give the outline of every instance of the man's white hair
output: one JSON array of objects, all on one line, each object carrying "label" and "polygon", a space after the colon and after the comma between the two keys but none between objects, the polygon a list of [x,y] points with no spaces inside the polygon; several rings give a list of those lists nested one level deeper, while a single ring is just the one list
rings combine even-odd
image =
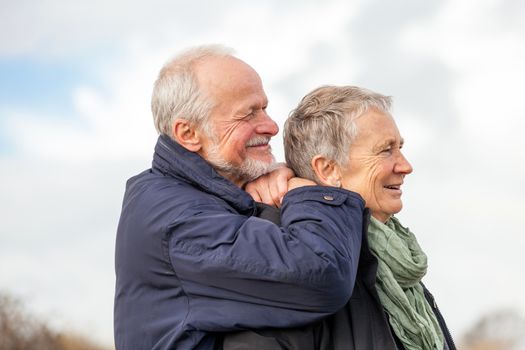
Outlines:
[{"label": "man's white hair", "polygon": [[191,48],[181,53],[166,63],[161,70],[155,83],[152,96],[151,105],[155,126],[159,134],[165,134],[173,138],[172,131],[173,123],[177,118],[186,120],[203,131],[209,136],[214,136],[209,118],[210,113],[215,104],[211,96],[205,93],[199,85],[194,69],[198,62],[209,57],[225,57],[234,55],[232,49],[219,45],[205,45]]}]

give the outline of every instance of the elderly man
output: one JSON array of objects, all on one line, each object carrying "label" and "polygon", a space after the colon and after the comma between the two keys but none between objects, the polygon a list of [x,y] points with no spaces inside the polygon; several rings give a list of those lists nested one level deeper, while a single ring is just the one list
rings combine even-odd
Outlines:
[{"label": "elderly man", "polygon": [[[282,200],[280,225],[260,218],[260,207],[242,188],[250,181],[271,170],[274,162],[269,145],[270,138],[278,132],[278,127],[266,113],[267,101],[259,76],[251,67],[221,47],[198,47],[181,54],[164,66],[154,87],[152,106],[155,124],[160,134],[153,158],[152,168],[128,180],[117,234],[116,249],[115,341],[117,349],[213,349],[221,346],[221,332],[268,327],[290,327],[308,324],[336,311],[346,303],[352,293],[361,243],[364,203],[360,196],[344,189],[315,186],[313,182],[296,178],[289,180],[289,191]],[[282,170],[274,178],[287,173]]]}]

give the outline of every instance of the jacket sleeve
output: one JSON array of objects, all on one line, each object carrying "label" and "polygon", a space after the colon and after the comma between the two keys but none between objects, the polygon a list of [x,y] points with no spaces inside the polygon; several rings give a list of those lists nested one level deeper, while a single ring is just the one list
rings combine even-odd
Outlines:
[{"label": "jacket sleeve", "polygon": [[170,226],[167,240],[169,259],[188,299],[190,309],[185,321],[201,331],[226,331],[245,328],[278,327],[300,326],[335,312],[347,302],[351,294],[357,270],[362,233],[364,203],[359,195],[342,189],[316,186],[309,186],[290,191],[284,198],[280,226],[256,217],[248,217],[227,211],[222,205],[212,203],[190,207]]}]

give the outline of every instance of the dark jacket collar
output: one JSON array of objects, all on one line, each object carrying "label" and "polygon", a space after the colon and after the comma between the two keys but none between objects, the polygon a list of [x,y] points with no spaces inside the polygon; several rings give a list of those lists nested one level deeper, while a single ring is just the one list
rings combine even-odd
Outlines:
[{"label": "dark jacket collar", "polygon": [[175,177],[204,191],[220,198],[226,201],[238,211],[244,214],[252,215],[255,210],[255,205],[253,199],[244,191],[225,178],[218,174],[211,166],[211,165],[195,152],[191,152],[181,146],[166,135],[160,135],[155,148],[152,165],[153,169],[159,171],[165,175]]}]

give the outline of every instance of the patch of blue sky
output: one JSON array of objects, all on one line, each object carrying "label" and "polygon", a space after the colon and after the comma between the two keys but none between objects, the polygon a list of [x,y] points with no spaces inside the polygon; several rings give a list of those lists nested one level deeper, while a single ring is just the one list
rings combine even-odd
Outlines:
[{"label": "patch of blue sky", "polygon": [[2,119],[2,114],[0,111],[0,156],[13,155],[17,153],[16,145],[13,139],[14,135],[10,133],[5,124],[5,120]]},{"label": "patch of blue sky", "polygon": [[5,109],[11,109],[35,112],[41,113],[43,115],[70,116],[73,108],[72,92],[75,87],[81,84],[97,84],[96,77],[90,73],[90,69],[73,61],[59,61],[47,62],[18,57],[16,58],[0,58],[0,105]]},{"label": "patch of blue sky", "polygon": [[104,92],[104,87],[101,78],[100,66],[104,66],[104,58],[93,59],[75,59],[71,57],[54,60],[44,60],[31,57],[0,57],[0,155],[16,152],[10,138],[9,131],[6,127],[6,117],[12,112],[28,113],[32,115],[39,115],[56,120],[63,120],[69,123],[82,123],[82,120],[74,120],[73,92],[76,87],[88,85],[95,88],[100,92]]}]

